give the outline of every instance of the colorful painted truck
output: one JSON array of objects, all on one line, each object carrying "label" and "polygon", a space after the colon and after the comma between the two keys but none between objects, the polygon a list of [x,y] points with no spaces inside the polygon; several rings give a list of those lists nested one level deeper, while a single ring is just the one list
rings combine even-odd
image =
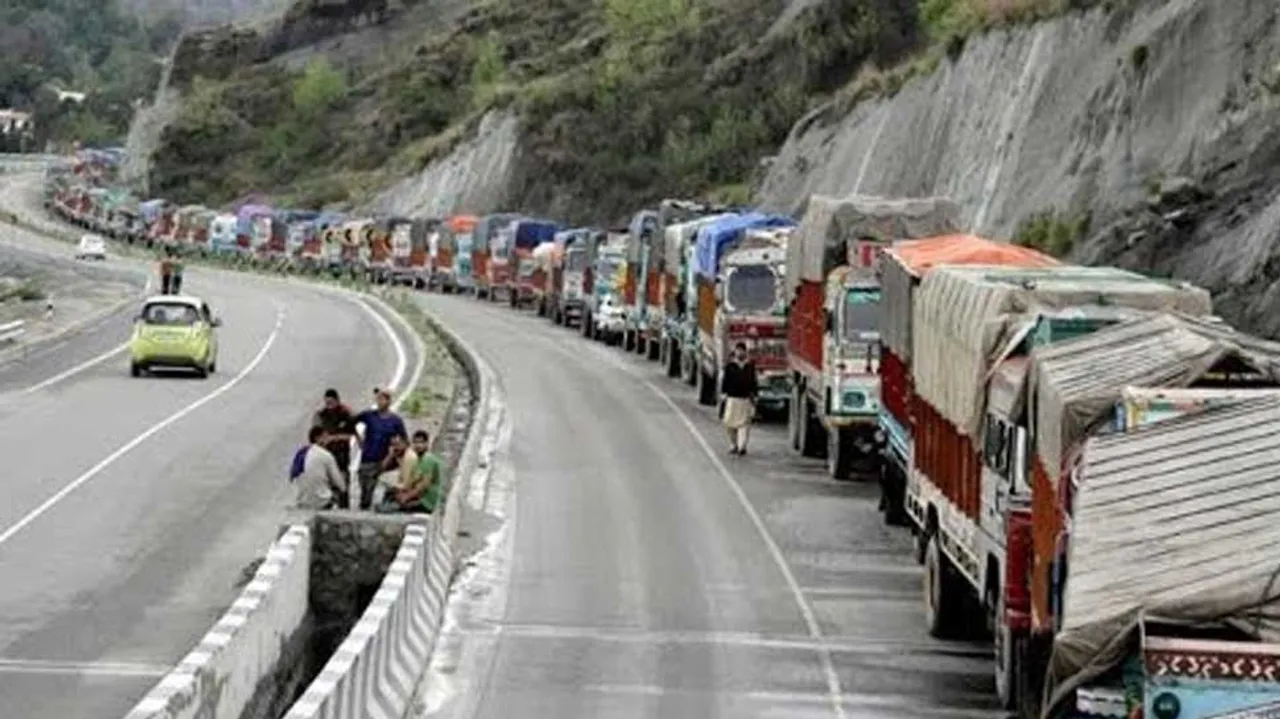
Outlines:
[{"label": "colorful painted truck", "polygon": [[684,346],[696,342],[696,337],[686,337],[688,329],[696,336],[696,323],[687,317],[687,289],[693,281],[692,264],[694,241],[700,228],[717,220],[734,216],[733,212],[701,216],[692,220],[666,225],[663,234],[664,252],[660,280],[661,312],[656,305],[649,310],[662,321],[659,360],[666,369],[669,377],[678,378],[683,376],[690,385],[697,385],[696,363],[685,361]]},{"label": "colorful painted truck", "polygon": [[[1005,608],[995,626],[998,683],[1009,699],[1016,700],[1024,717],[1040,716],[1043,681],[1058,631],[1072,621],[1070,613],[1085,607],[1068,602],[1080,559],[1073,550],[1067,562],[1074,530],[1080,527],[1075,496],[1090,480],[1091,470],[1080,468],[1091,436],[1114,429],[1115,405],[1136,388],[1211,390],[1219,393],[1218,402],[1238,392],[1272,393],[1280,383],[1280,345],[1244,335],[1207,316],[1206,312],[1140,316],[1102,329],[1086,337],[1035,350],[1024,381],[1026,420],[1006,445],[1024,458],[1022,475],[1007,512]],[[1151,480],[1135,484],[1134,489],[1150,489],[1179,470],[1168,464],[1153,466]],[[1138,419],[1137,434],[1164,424],[1147,417]],[[1198,586],[1192,577],[1185,586]]]},{"label": "colorful painted truck", "polygon": [[501,231],[495,239],[491,257],[492,275],[490,297],[494,302],[499,295],[513,308],[526,305],[533,297],[533,266],[530,260],[533,250],[542,244],[552,242],[560,228],[556,223],[544,220],[522,218],[511,223]]},{"label": "colorful painted truck", "polygon": [[454,215],[445,219],[440,229],[436,251],[432,261],[432,272],[433,282],[443,293],[453,293],[473,290],[472,255],[473,234],[480,218],[470,215]]},{"label": "colorful painted truck", "polygon": [[429,273],[428,250],[428,237],[437,231],[440,221],[422,218],[414,219],[403,217],[395,217],[382,220],[383,234],[388,238],[390,249],[390,265],[386,273],[386,280],[398,284],[409,285],[419,289],[426,288]]},{"label": "colorful painted truck", "polygon": [[[751,231],[793,227],[794,219],[781,215],[752,212],[728,217],[703,225],[697,232],[692,263],[693,285],[689,294],[689,314],[697,323],[697,344],[686,348],[688,359],[697,369],[699,403],[714,406],[719,398],[721,369],[733,344],[739,341],[749,342],[759,352],[768,352],[769,339],[780,339],[785,321],[771,303],[761,308],[761,302],[746,302],[746,296],[773,294],[781,279],[778,272],[786,256],[785,244],[764,236],[744,246],[745,239]],[[737,298],[745,304],[741,311],[720,312],[720,298]],[[725,260],[740,248],[744,251],[739,261],[730,266]],[[772,292],[762,292],[761,283]]]},{"label": "colorful painted truck", "polygon": [[723,214],[729,210],[724,206],[712,205],[690,200],[664,199],[655,210],[647,209],[634,213],[627,231],[627,272],[623,292],[626,309],[626,327],[623,344],[626,351],[635,351],[653,361],[660,360],[665,319],[665,307],[662,288],[662,279],[669,263],[679,263],[678,258],[671,258],[666,253],[665,230],[668,226],[710,215]]},{"label": "colorful painted truck", "polygon": [[238,237],[239,218],[233,213],[220,213],[212,220],[210,228],[210,249],[216,254],[234,254],[240,252]]},{"label": "colorful painted truck", "polygon": [[[939,237],[899,242],[884,250],[878,268],[881,297],[878,324],[880,332],[880,404],[878,423],[885,440],[881,448],[880,479],[882,493],[881,508],[889,525],[900,525],[906,523],[905,496],[913,449],[915,392],[910,369],[912,342],[912,304],[921,281],[935,267],[947,265],[977,265],[1037,268],[1056,266],[1061,263],[1051,257],[1031,249],[969,235],[948,235]],[[854,318],[847,315],[839,325],[853,330]]]},{"label": "colorful painted truck", "polygon": [[[1028,495],[1027,450],[1057,433],[1048,422],[1056,414],[1041,401],[1019,400],[1028,385],[1026,368],[1046,362],[1060,342],[1063,352],[1073,351],[1093,333],[1142,313],[1180,312],[1203,315],[1212,310],[1208,292],[1188,284],[1155,280],[1115,268],[1060,265],[1041,269],[974,266],[943,266],[930,271],[916,290],[912,305],[913,450],[904,503],[917,538],[918,557],[925,563],[926,629],[936,637],[956,636],[981,626],[995,629],[996,682],[1002,701],[1009,707],[1016,698],[1014,680],[1020,673],[1012,656],[1025,627],[1025,584],[1017,579],[1027,565]],[[1034,421],[1028,423],[1023,407],[1034,406]]]},{"label": "colorful painted truck", "polygon": [[1065,582],[1056,590],[1060,612],[1046,673],[1046,701],[1035,716],[1062,719],[1101,717],[1171,719],[1269,718],[1280,714],[1280,634],[1275,619],[1280,608],[1273,548],[1280,542],[1280,495],[1275,492],[1276,467],[1280,459],[1280,397],[1270,395],[1224,403],[1191,414],[1085,440],[1070,474],[1071,530],[1064,554]]},{"label": "colorful painted truck", "polygon": [[[535,248],[527,264],[531,269],[531,277],[530,281],[531,293],[528,303],[533,306],[539,317],[551,317],[551,303],[553,295],[551,288],[551,279],[560,271],[563,262],[564,248],[563,233],[557,233],[553,240],[542,244]],[[524,274],[524,264],[517,271],[518,278]]]},{"label": "colorful painted truck", "polygon": [[499,232],[523,216],[513,213],[496,213],[480,217],[473,231],[471,243],[472,289],[477,299],[489,299],[492,273],[490,267],[492,242]]},{"label": "colorful painted truck", "polygon": [[593,293],[595,275],[594,266],[597,248],[606,240],[606,232],[591,228],[579,228],[558,234],[563,247],[559,262],[554,263],[550,280],[550,310],[553,321],[559,325],[584,327],[589,299]]},{"label": "colorful painted truck", "polygon": [[786,265],[786,294],[789,299],[787,355],[792,374],[792,395],[787,418],[792,447],[808,457],[826,458],[829,475],[840,480],[877,474],[883,435],[877,430],[880,398],[879,311],[881,292],[876,270],[879,252],[892,242],[949,234],[959,226],[959,207],[946,198],[910,198],[894,199],[866,196],[836,198],[814,195],[806,202],[799,228],[789,244]]},{"label": "colorful painted truck", "polygon": [[625,232],[612,231],[591,245],[594,254],[588,258],[591,277],[591,290],[586,299],[585,315],[582,324],[582,335],[614,345],[622,344],[625,328],[625,305],[623,299],[627,268],[626,256],[627,248],[627,237]]}]

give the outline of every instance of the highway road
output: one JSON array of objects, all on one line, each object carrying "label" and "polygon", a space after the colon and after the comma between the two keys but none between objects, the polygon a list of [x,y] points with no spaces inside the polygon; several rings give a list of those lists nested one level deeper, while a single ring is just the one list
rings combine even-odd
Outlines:
[{"label": "highway road", "polygon": [[[131,378],[121,345],[128,337],[129,311],[110,318],[48,351],[0,368],[0,438],[4,499],[0,504],[0,717],[7,719],[100,719],[123,716],[163,673],[184,656],[235,597],[243,569],[273,541],[290,493],[285,470],[325,386],[341,387],[355,403],[365,404],[370,388],[413,371],[412,342],[355,302],[306,286],[189,267],[186,291],[206,298],[223,319],[219,372],[205,380],[187,376]],[[70,247],[0,225],[0,244],[70,257]],[[109,261],[122,267],[144,268],[119,259]]]},{"label": "highway road", "polygon": [[509,432],[494,457],[494,483],[512,485],[514,501],[494,513],[506,518],[454,593],[440,649],[433,663],[424,716],[445,719],[502,719],[515,716],[597,719],[743,717],[997,717],[988,646],[934,641],[922,630],[921,570],[911,557],[908,533],[884,527],[876,511],[877,489],[869,484],[831,482],[818,463],[791,455],[783,427],[756,428],[747,457],[731,457],[711,409],[698,406],[692,391],[651,364],[587,340],[526,313],[454,296],[423,295],[421,302],[459,333],[495,370],[507,407]]}]

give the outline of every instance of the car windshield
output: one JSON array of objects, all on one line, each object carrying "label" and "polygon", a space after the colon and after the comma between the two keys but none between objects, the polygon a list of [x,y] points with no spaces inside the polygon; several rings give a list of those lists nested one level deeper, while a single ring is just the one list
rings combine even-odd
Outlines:
[{"label": "car windshield", "polygon": [[726,300],[728,306],[737,312],[764,312],[772,309],[776,302],[776,277],[771,268],[765,265],[747,265],[736,268],[729,276]]},{"label": "car windshield", "polygon": [[842,331],[842,340],[855,341],[866,339],[865,334],[878,332],[878,321],[880,294],[879,289],[862,288],[849,290],[846,294]]},{"label": "car windshield", "polygon": [[584,250],[566,252],[565,263],[565,268],[569,271],[584,271],[586,264],[586,254]]},{"label": "car windshield", "polygon": [[143,312],[143,320],[147,325],[166,326],[189,326],[197,323],[200,319],[198,311],[192,305],[173,303],[153,303],[146,306]]}]

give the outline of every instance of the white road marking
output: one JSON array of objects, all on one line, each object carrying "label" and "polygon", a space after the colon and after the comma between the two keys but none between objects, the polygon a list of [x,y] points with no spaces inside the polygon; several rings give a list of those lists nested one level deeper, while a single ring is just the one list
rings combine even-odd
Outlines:
[{"label": "white road marking", "polygon": [[278,337],[284,322],[285,312],[284,307],[278,306],[275,325],[260,350],[240,372],[227,382],[148,429],[116,450],[61,489],[0,534],[0,545],[2,545],[78,488],[94,478],[105,469],[156,434],[221,396],[244,380],[265,358]]},{"label": "white road marking", "polygon": [[27,659],[0,658],[0,674],[20,674],[63,675],[130,678],[136,677],[147,678],[158,678],[168,673],[169,667],[160,665],[137,663],[113,662],[73,662]]},{"label": "white road marking", "polygon": [[[368,314],[390,339],[396,356],[396,365],[391,379],[386,387],[393,390],[399,387],[406,374],[408,362],[406,349],[402,341],[384,317],[374,309],[362,298],[356,297],[352,300],[357,304]],[[403,393],[397,391],[398,395]]]},{"label": "white road marking", "polygon": [[93,367],[123,352],[129,348],[127,342],[60,373],[26,389],[25,393],[32,393],[40,391]]},{"label": "white road marking", "polygon": [[[754,526],[783,577],[801,614],[809,635],[821,648],[818,652],[826,679],[831,707],[837,719],[845,719],[847,715],[844,708],[843,691],[833,658],[810,603],[790,567],[780,547],[770,533],[766,524],[740,485],[688,415],[660,388],[620,357],[600,345],[593,348],[597,355],[621,369],[640,382],[675,412],[737,500]],[[575,355],[550,337],[550,347],[566,355]]]}]

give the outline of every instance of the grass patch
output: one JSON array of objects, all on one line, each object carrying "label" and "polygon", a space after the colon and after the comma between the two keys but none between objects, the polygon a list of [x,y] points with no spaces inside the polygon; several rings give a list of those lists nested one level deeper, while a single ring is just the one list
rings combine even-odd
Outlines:
[{"label": "grass patch", "polygon": [[1091,228],[1091,217],[1088,213],[1070,214],[1051,210],[1033,215],[1021,222],[1015,231],[1013,240],[1014,244],[1035,249],[1058,258],[1063,258],[1070,254],[1077,244],[1086,238]]},{"label": "grass patch", "polygon": [[399,289],[383,293],[383,297],[410,325],[424,342],[424,372],[417,385],[409,390],[401,403],[400,411],[404,416],[431,424],[429,430],[434,437],[445,418],[460,381],[464,381],[462,369],[422,309],[413,299],[409,292]]}]

